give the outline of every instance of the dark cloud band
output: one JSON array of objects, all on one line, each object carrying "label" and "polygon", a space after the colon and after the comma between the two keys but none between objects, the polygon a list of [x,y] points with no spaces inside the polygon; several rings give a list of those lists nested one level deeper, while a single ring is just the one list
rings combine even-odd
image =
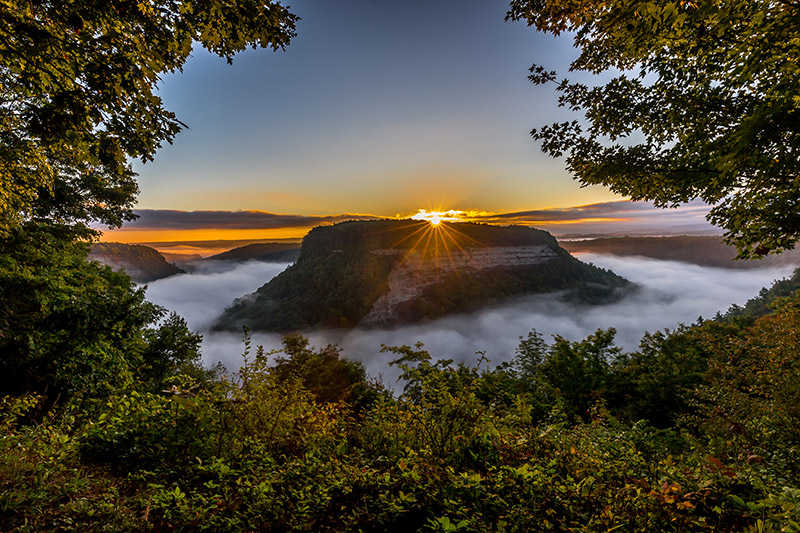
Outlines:
[{"label": "dark cloud band", "polygon": [[[661,209],[644,202],[615,201],[561,209],[531,210],[506,213],[466,212],[466,219],[471,221],[502,224],[540,224],[544,226],[551,224],[598,224],[602,221],[614,223],[646,224],[650,226],[664,225],[666,229],[675,224],[691,224],[706,228],[710,227],[704,219],[709,207],[701,202],[692,202],[677,209]],[[310,228],[318,225],[335,223],[347,220],[376,220],[384,217],[367,214],[341,214],[316,216],[289,214],[278,214],[261,211],[191,211],[142,209],[135,211],[139,218],[135,221],[126,225],[126,229],[145,230],[185,230],[204,229],[263,230],[293,228]]]},{"label": "dark cloud band", "polygon": [[561,209],[534,210],[482,215],[474,219],[489,222],[521,223],[532,222],[548,223],[578,222],[591,219],[617,219],[621,220],[642,219],[664,219],[677,216],[684,218],[688,217],[700,219],[704,218],[709,209],[707,205],[701,202],[692,202],[676,209],[662,209],[645,202],[621,201],[615,201]]},{"label": "dark cloud band", "polygon": [[322,224],[328,224],[348,220],[366,220],[378,218],[370,215],[348,214],[317,216],[310,216],[286,214],[277,214],[260,211],[191,211],[142,209],[134,211],[139,218],[133,222],[126,224],[126,228],[141,230],[147,229],[180,230],[205,229],[269,229],[313,227]]}]

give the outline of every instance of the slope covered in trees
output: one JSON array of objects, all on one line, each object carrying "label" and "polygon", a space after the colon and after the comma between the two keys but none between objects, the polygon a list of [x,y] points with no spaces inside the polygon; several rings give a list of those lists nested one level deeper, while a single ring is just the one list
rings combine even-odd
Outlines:
[{"label": "slope covered in trees", "polygon": [[220,318],[217,328],[237,330],[244,326],[257,330],[289,331],[320,326],[352,327],[376,315],[375,309],[382,306],[381,298],[395,298],[391,303],[385,303],[385,313],[368,324],[389,326],[404,321],[416,321],[456,312],[467,312],[508,297],[532,293],[564,291],[566,296],[591,303],[611,301],[631,285],[615,274],[578,261],[557,245],[554,238],[546,232],[519,226],[502,227],[468,223],[443,224],[439,226],[411,220],[383,220],[379,221],[352,221],[313,229],[305,239],[297,262],[254,293],[237,300]]},{"label": "slope covered in trees", "polygon": [[300,248],[300,243],[282,243],[272,242],[270,243],[253,243],[231,249],[221,253],[210,256],[206,260],[225,261],[235,261],[254,260],[270,262],[295,262],[299,256]]},{"label": "slope covered in trees", "polygon": [[94,243],[91,247],[88,258],[123,271],[138,283],[144,283],[186,272],[173,264],[168,262],[157,250],[143,245],[131,245],[120,243]]}]

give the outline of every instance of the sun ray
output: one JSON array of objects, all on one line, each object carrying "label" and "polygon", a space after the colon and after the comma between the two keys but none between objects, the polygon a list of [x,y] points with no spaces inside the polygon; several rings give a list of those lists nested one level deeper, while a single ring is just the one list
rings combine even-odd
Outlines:
[{"label": "sun ray", "polygon": [[459,265],[480,271],[484,270],[472,256],[469,251],[473,244],[482,247],[481,242],[457,228],[454,222],[463,221],[466,212],[454,210],[442,211],[428,211],[420,208],[417,213],[406,219],[410,223],[377,232],[381,233],[394,231],[400,233],[392,244],[387,243],[388,247],[396,250],[400,255],[399,264],[405,264],[415,255],[420,261],[430,263],[439,278],[442,269],[459,274]]},{"label": "sun ray", "polygon": [[[455,230],[450,226],[446,227],[448,228],[443,227],[442,235],[443,239],[446,237],[450,239],[455,247],[471,262],[476,269],[483,270],[472,257],[458,242],[450,233],[451,231],[462,235],[464,234]],[[478,243],[474,239],[470,239]],[[453,261],[453,265],[455,269],[455,265]],[[449,251],[449,245],[448,248]]]},{"label": "sun ray", "polygon": [[[442,240],[443,246],[446,249],[447,257],[452,267],[454,272],[458,273],[458,268],[452,254],[450,248],[445,240],[445,236],[449,238],[446,227],[442,227],[440,232],[440,236]],[[471,261],[471,257],[462,250],[462,254],[463,252]]]},{"label": "sun ray", "polygon": [[[424,233],[430,230],[429,225],[424,222],[421,222],[418,229],[415,230],[409,234],[393,244],[393,248],[401,244],[407,240],[411,238],[418,233]],[[398,228],[391,231],[399,231],[405,228]]]},{"label": "sun ray", "polygon": [[482,244],[478,241],[453,228],[452,225],[448,224],[445,231],[443,232],[443,236],[449,238],[454,246],[464,255],[476,270],[482,271],[483,269],[473,258],[470,254],[458,241],[451,233],[454,233],[470,240],[482,247]]},{"label": "sun ray", "polygon": [[423,261],[431,256],[438,276],[440,268],[440,263],[445,257],[454,272],[458,272],[458,262],[455,255],[462,254],[473,269],[483,270],[466,249],[470,241],[482,247],[479,241],[453,227],[452,222],[462,221],[467,212],[455,210],[444,211],[419,209],[417,213],[411,216],[409,220],[417,220],[427,224],[399,240],[397,245],[420,234],[403,258],[403,263],[413,254],[418,253]]},{"label": "sun ray", "polygon": [[471,241],[479,245],[479,246],[483,246],[483,244],[479,241],[454,228],[452,225],[448,225],[448,229],[453,232],[463,237],[467,240]]},{"label": "sun ray", "polygon": [[426,224],[418,239],[414,243],[410,248],[409,246],[408,252],[402,257],[401,263],[405,263],[411,255],[415,253],[420,245],[421,242],[427,238],[425,242],[425,247],[421,255],[424,257],[432,232],[430,225]]}]

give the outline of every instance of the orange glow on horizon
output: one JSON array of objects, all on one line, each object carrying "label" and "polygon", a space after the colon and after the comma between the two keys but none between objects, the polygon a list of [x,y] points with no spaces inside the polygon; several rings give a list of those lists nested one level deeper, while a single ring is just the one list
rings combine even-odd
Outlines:
[{"label": "orange glow on horizon", "polygon": [[[472,222],[500,225],[519,225],[557,231],[577,231],[576,227],[585,224],[607,224],[615,228],[638,219],[627,216],[615,216],[615,212],[605,213],[600,210],[587,209],[585,214],[598,216],[582,218],[580,213],[594,204],[579,206],[564,210],[556,208],[546,208],[537,212],[496,212],[473,209],[448,209],[448,205],[439,204],[405,214],[399,213],[384,218],[408,219],[420,222],[419,234],[415,232],[415,242],[412,248],[421,253],[450,254],[451,250],[458,252],[455,236],[460,233],[455,225],[447,223]],[[184,216],[186,229],[172,229],[153,227],[138,230],[136,226],[104,231],[100,239],[103,242],[119,242],[129,244],[145,244],[163,251],[186,254],[200,253],[206,256],[221,250],[223,246],[235,247],[247,242],[264,242],[293,239],[299,242],[312,228],[313,220],[309,220],[310,226],[256,229],[214,228],[191,228],[192,218]],[[360,217],[376,219],[385,217],[381,215],[348,215],[319,216],[323,224]],[[549,211],[553,211],[553,219],[548,219]],[[223,216],[222,223],[230,223]],[[619,214],[628,214],[623,209]],[[301,215],[314,219],[311,215]],[[532,217],[545,218],[537,220]]]},{"label": "orange glow on horizon", "polygon": [[166,243],[171,242],[237,240],[299,239],[303,238],[311,228],[244,229],[194,229],[182,230],[152,229],[148,230],[124,229],[114,230],[105,230],[100,238],[101,242],[119,242],[129,244],[152,242]]}]

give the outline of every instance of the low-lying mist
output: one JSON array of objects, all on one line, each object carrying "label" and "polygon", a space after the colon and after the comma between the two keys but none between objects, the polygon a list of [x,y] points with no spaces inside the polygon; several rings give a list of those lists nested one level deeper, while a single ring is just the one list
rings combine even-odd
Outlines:
[{"label": "low-lying mist", "polygon": [[[560,335],[571,340],[579,340],[599,328],[616,327],[618,344],[626,350],[635,350],[643,333],[695,322],[700,316],[708,318],[736,303],[741,305],[775,280],[792,274],[792,267],[749,270],[731,270],[703,267],[684,263],[627,257],[580,254],[582,260],[613,271],[641,285],[642,289],[614,304],[591,307],[562,302],[552,295],[535,295],[522,298],[472,314],[456,315],[425,323],[378,330],[320,330],[306,333],[313,345],[338,344],[346,356],[363,361],[369,373],[374,376],[382,375],[389,386],[394,380],[397,371],[387,365],[394,355],[379,352],[381,345],[411,345],[421,340],[432,356],[470,362],[477,360],[476,352],[484,352],[494,365],[512,358],[520,338],[534,328],[549,340],[552,335]],[[236,298],[255,290],[289,265],[249,261],[242,263],[209,263],[194,272],[152,282],[147,289],[148,299],[184,316],[192,329],[204,334],[203,355],[205,363],[212,364],[220,361],[231,371],[240,367],[244,346],[241,333],[208,332],[215,318]],[[267,350],[280,348],[280,335],[253,332],[252,345],[263,345]]]}]

